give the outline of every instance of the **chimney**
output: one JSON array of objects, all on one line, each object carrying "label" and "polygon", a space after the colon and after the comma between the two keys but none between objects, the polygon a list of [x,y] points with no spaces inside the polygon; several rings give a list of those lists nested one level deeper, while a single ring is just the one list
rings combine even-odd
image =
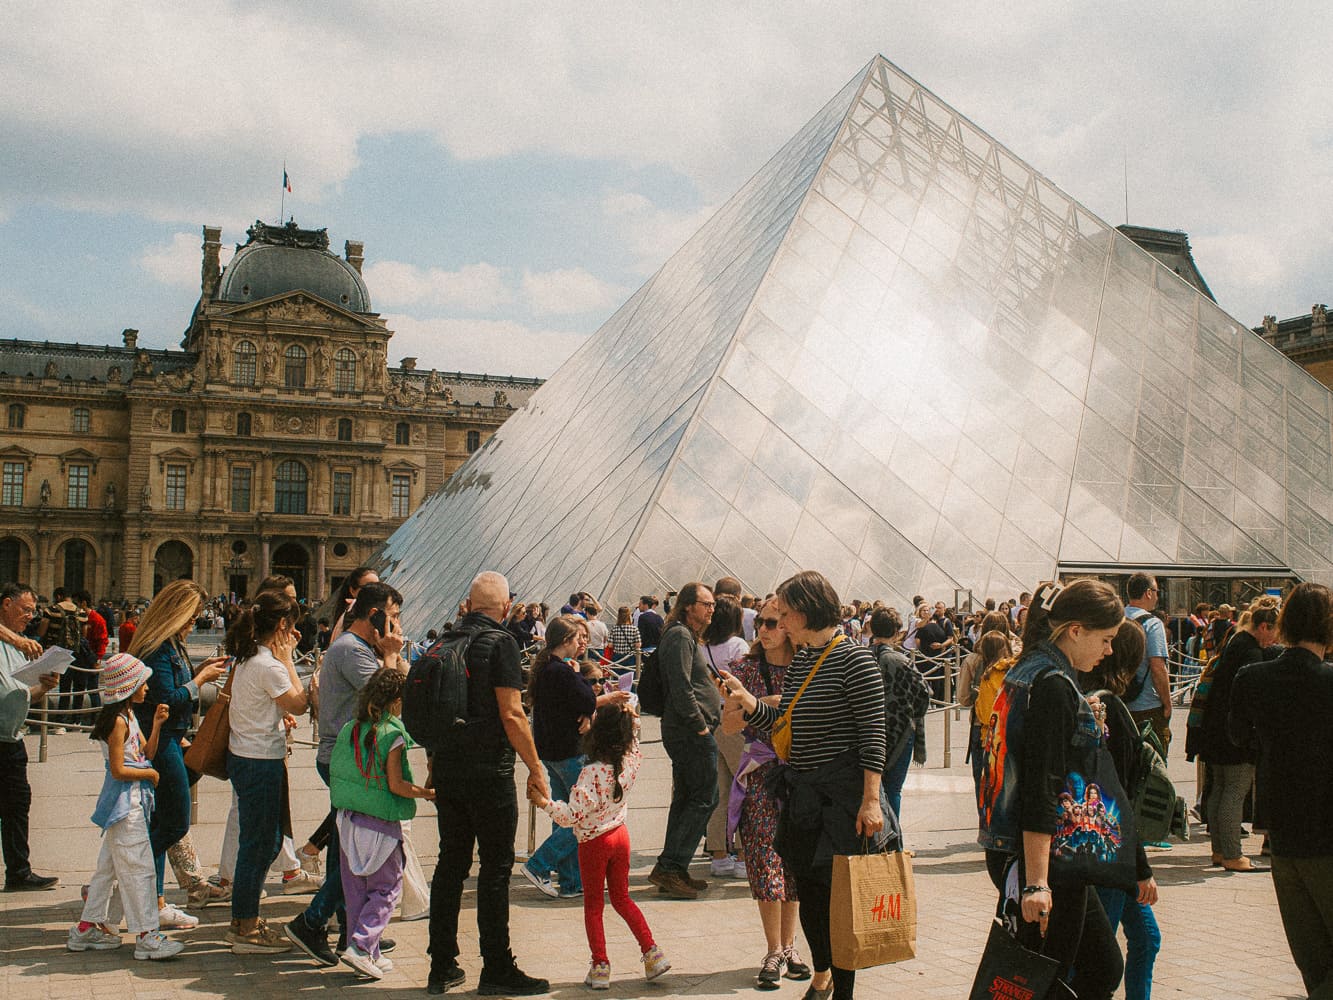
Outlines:
[{"label": "chimney", "polygon": [[406,357],[401,359],[400,366],[405,371],[415,371],[418,358],[415,357]]},{"label": "chimney", "polygon": [[345,260],[355,269],[358,274],[362,274],[362,267],[364,256],[364,243],[360,241],[355,241],[349,240],[345,242]]},{"label": "chimney", "polygon": [[203,233],[204,241],[202,245],[201,284],[202,297],[206,299],[210,297],[217,285],[220,275],[221,227],[203,226]]},{"label": "chimney", "polygon": [[122,331],[123,342],[125,349],[132,350],[137,350],[137,340],[139,332],[137,329],[127,328]]}]

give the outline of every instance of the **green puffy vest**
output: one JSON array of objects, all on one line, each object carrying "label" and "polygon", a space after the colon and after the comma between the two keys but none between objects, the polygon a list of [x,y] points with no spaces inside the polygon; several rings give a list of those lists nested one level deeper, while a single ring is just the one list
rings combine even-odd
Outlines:
[{"label": "green puffy vest", "polygon": [[[401,721],[396,716],[388,716],[374,726],[352,720],[343,727],[334,746],[330,762],[330,795],[333,808],[350,810],[385,820],[405,820],[413,818],[417,810],[415,800],[394,795],[390,790],[387,775],[387,764],[391,746],[401,737],[405,742],[405,750],[414,746]],[[410,783],[413,779],[406,752],[402,756],[403,778]],[[353,734],[359,738],[359,749],[354,742]]]}]

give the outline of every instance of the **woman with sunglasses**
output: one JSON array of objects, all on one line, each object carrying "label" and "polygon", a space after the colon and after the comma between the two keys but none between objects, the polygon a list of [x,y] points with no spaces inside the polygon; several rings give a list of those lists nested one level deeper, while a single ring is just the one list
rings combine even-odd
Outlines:
[{"label": "woman with sunglasses", "polygon": [[[773,772],[784,765],[777,757],[768,733],[746,726],[740,706],[728,703],[724,710],[723,733],[744,733],[744,747],[730,795],[728,814],[728,834],[740,833],[751,894],[756,901],[768,948],[755,981],[757,990],[778,990],[781,976],[796,980],[807,980],[812,973],[797,951],[795,941],[800,909],[795,879],[775,849],[779,803],[768,782]],[[755,698],[775,707],[779,702],[786,671],[795,656],[795,647],[769,601],[759,608],[755,619],[756,639],[747,657],[737,666],[734,676]]]}]

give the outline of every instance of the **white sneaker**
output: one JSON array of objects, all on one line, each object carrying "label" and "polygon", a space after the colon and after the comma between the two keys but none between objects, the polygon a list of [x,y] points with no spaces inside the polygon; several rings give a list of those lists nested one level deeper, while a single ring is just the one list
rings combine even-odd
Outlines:
[{"label": "white sneaker", "polygon": [[738,858],[734,860],[732,877],[741,880],[747,879],[747,871],[745,862]]},{"label": "white sneaker", "polygon": [[109,934],[94,923],[85,931],[80,932],[76,923],[69,930],[67,940],[67,949],[73,952],[112,950],[119,948],[122,944],[122,940],[119,934]]},{"label": "white sneaker", "polygon": [[588,973],[585,978],[585,985],[594,990],[608,990],[610,986],[610,968],[609,963],[601,963],[593,962]]},{"label": "white sneaker", "polygon": [[363,952],[350,942],[340,957],[340,961],[365,976],[378,981],[383,978],[384,972],[374,961],[369,954]]},{"label": "white sneaker", "polygon": [[658,945],[654,945],[641,955],[645,968],[645,979],[650,981],[659,977],[671,969],[671,964]]},{"label": "white sneaker", "polygon": [[321,887],[323,880],[311,874],[303,868],[290,878],[283,876],[282,885],[282,895],[292,895],[313,893]]},{"label": "white sneaker", "polygon": [[716,858],[710,862],[710,873],[715,877],[728,877],[734,874],[735,866],[735,859],[730,856],[718,859]]},{"label": "white sneaker", "polygon": [[524,877],[538,890],[550,898],[558,898],[559,890],[549,877],[541,878],[525,865],[521,865],[521,871]]},{"label": "white sneaker", "polygon": [[380,969],[382,973],[387,974],[393,971],[394,967],[394,963],[386,956],[382,955],[379,959],[375,960],[375,965]]},{"label": "white sneaker", "polygon": [[298,856],[302,870],[317,878],[322,876],[322,863],[319,853],[311,855],[302,850],[298,852]]},{"label": "white sneaker", "polygon": [[165,936],[159,931],[150,931],[137,939],[134,954],[135,960],[163,960],[171,958],[181,953],[184,949],[183,943]]},{"label": "white sneaker", "polygon": [[168,903],[159,910],[159,926],[163,929],[189,930],[198,926],[199,922],[198,918],[186,913],[172,904]]}]

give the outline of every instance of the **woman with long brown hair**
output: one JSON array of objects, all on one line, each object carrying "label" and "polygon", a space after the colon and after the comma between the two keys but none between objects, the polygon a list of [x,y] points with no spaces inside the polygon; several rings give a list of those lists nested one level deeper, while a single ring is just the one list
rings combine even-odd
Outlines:
[{"label": "woman with long brown hair", "polygon": [[183,759],[182,741],[191,724],[200,686],[220,676],[227,658],[209,657],[195,670],[184,644],[194,627],[207,595],[194,581],[181,579],[167,584],[155,597],[142,616],[128,652],[145,663],[152,671],[147,699],[134,707],[141,727],[151,730],[153,715],[158,705],[167,704],[170,714],[160,730],[160,737],[153,765],[160,777],[156,790],[155,808],[150,819],[150,837],[154,858],[161,927],[187,929],[198,925],[197,919],[166,903],[162,892],[166,852],[190,831],[190,781]]}]

